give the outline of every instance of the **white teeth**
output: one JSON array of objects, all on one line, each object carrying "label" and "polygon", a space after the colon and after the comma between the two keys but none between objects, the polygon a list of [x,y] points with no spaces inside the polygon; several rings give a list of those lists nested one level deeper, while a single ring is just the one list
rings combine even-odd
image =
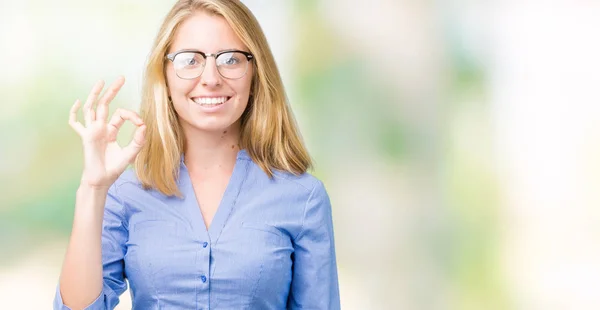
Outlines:
[{"label": "white teeth", "polygon": [[223,102],[227,101],[227,97],[198,97],[200,98],[195,98],[193,99],[194,101],[195,102],[202,105],[215,105],[225,103]]}]

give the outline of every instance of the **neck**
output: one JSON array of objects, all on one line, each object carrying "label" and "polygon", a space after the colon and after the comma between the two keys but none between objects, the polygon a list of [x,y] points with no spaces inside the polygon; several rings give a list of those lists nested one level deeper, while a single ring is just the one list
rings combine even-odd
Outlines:
[{"label": "neck", "polygon": [[186,150],[184,156],[184,162],[189,171],[193,171],[202,174],[214,172],[227,171],[233,170],[239,150],[240,125],[238,121],[229,128],[223,131],[211,132],[203,131],[188,127],[183,129],[186,137]]}]

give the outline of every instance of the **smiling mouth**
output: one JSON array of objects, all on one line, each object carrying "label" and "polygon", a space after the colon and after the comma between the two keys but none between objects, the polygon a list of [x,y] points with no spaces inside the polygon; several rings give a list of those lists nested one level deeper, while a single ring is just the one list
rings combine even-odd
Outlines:
[{"label": "smiling mouth", "polygon": [[219,97],[200,97],[192,98],[193,101],[197,104],[201,106],[209,107],[221,105],[222,104],[229,100],[232,97],[226,96],[223,96]]}]

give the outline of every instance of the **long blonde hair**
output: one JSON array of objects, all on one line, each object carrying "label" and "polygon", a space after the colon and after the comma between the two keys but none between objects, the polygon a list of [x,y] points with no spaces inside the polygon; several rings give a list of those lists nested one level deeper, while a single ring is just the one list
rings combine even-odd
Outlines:
[{"label": "long blonde hair", "polygon": [[147,63],[142,90],[141,116],[147,126],[146,135],[146,142],[135,160],[135,173],[145,189],[153,188],[168,196],[181,196],[177,183],[179,173],[181,156],[185,150],[184,134],[173,106],[169,99],[165,74],[165,56],[173,41],[177,29],[185,19],[198,11],[202,11],[223,17],[253,55],[254,76],[252,80],[251,95],[246,109],[241,117],[241,128],[240,147],[247,150],[249,155],[269,177],[273,176],[274,170],[286,171],[294,174],[302,174],[312,167],[312,161],[304,145],[295,120],[288,103],[282,80],[266,38],[257,20],[247,7],[238,0],[179,0],[173,7],[164,20],[155,40]]}]

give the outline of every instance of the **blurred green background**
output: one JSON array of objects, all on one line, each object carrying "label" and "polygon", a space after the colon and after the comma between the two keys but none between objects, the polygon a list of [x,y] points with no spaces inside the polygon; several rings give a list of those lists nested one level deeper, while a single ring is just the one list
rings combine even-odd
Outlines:
[{"label": "blurred green background", "polygon": [[[595,290],[600,283],[599,244],[600,127],[598,38],[600,4],[593,2],[540,4],[536,2],[376,0],[366,1],[318,0],[245,0],[263,26],[283,76],[290,101],[317,167],[313,173],[324,181],[333,204],[343,309],[600,309],[600,295]],[[172,1],[106,0],[101,2],[21,0],[0,0],[0,185],[0,300],[4,309],[50,309],[72,221],[74,196],[82,169],[82,152],[78,136],[67,126],[68,110],[76,98],[84,99],[98,78],[110,83],[120,74],[128,80],[111,106],[138,110],[142,72],[153,38]],[[127,125],[119,138],[124,144],[131,136],[132,126]],[[125,293],[120,309],[132,307]]]}]

